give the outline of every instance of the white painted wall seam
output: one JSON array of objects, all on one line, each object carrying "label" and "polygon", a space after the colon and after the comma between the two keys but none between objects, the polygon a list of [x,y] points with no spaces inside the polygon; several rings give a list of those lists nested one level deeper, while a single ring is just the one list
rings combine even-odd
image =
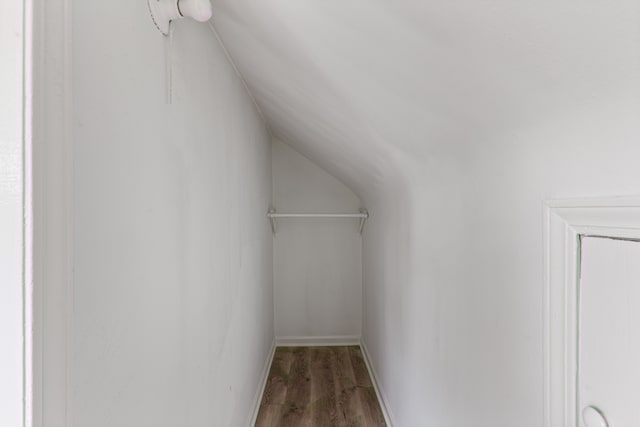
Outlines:
[{"label": "white painted wall seam", "polygon": [[245,79],[240,71],[237,67],[231,55],[228,51],[218,31],[216,30],[215,25],[213,20],[210,20],[207,24],[213,33],[216,39],[220,45],[228,61],[232,67],[238,77],[242,83],[247,95],[253,103],[256,110],[260,116],[270,136],[273,137],[273,134],[271,128],[254,96]]}]

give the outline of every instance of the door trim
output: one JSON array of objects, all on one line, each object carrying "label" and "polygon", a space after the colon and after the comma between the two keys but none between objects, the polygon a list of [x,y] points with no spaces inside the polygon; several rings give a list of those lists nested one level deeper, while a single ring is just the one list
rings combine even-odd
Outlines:
[{"label": "door trim", "polygon": [[544,363],[543,367],[544,381],[544,427],[573,427],[578,425],[577,406],[578,286],[580,263],[580,240],[582,235],[634,239],[640,239],[640,196],[604,198],[549,200],[544,203],[544,300],[543,304],[544,334]]},{"label": "door trim", "polygon": [[31,147],[32,238],[31,249],[32,265],[31,302],[31,331],[27,332],[31,351],[29,387],[31,392],[27,397],[30,427],[63,427],[72,425],[72,379],[73,273],[73,132],[72,30],[73,0],[28,0],[31,28],[31,88],[32,92]]}]

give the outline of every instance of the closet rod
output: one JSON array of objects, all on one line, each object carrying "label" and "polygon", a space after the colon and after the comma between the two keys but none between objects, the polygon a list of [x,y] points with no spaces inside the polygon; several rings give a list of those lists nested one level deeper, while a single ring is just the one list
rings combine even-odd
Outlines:
[{"label": "closet rod", "polygon": [[365,222],[368,219],[369,215],[366,209],[361,209],[360,213],[277,213],[274,209],[270,209],[266,216],[270,219],[273,233],[276,234],[276,218],[359,218],[360,220],[359,228],[360,234],[362,234]]},{"label": "closet rod", "polygon": [[267,216],[271,218],[299,217],[304,218],[306,217],[311,218],[315,217],[320,218],[329,218],[333,217],[338,218],[367,218],[369,214],[365,213],[268,213]]}]

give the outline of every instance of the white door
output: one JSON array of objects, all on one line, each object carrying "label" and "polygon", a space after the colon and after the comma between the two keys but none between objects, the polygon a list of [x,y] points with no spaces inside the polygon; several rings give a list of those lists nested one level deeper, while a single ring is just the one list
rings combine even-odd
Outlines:
[{"label": "white door", "polygon": [[584,237],[582,241],[581,274],[579,293],[580,311],[579,331],[578,406],[580,426],[593,427],[629,427],[640,426],[640,242],[590,237]]}]

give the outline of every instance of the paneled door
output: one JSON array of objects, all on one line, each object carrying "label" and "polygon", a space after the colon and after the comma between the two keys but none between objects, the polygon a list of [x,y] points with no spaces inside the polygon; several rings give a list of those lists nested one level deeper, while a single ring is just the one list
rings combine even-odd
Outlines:
[{"label": "paneled door", "polygon": [[577,381],[578,399],[577,416],[580,427],[625,427],[640,426],[640,242],[593,237],[583,237],[581,248],[580,281],[579,290],[578,372]]}]

